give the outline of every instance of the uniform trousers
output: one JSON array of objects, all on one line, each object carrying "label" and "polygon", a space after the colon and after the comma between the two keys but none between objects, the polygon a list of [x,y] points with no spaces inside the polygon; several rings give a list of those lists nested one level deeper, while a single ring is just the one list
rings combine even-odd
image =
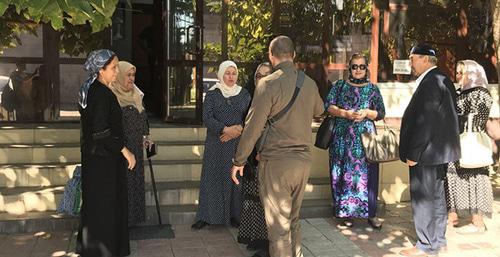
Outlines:
[{"label": "uniform trousers", "polygon": [[259,162],[259,171],[258,176],[260,189],[260,194],[264,209],[266,224],[268,230],[269,250],[271,257],[302,257],[300,223],[299,214],[312,163],[310,160],[296,159],[282,159],[278,160],[263,160]]}]

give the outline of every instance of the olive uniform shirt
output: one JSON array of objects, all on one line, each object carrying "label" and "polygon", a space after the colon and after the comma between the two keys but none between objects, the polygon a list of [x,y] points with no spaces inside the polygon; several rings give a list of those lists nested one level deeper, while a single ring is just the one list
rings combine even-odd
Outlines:
[{"label": "olive uniform shirt", "polygon": [[[324,113],[324,106],[315,82],[306,75],[305,80],[295,101],[287,113],[274,123],[272,127],[269,131],[260,154],[261,160],[291,159],[295,159],[299,158],[307,161],[311,160],[312,132],[311,125],[313,117]],[[255,91],[253,100],[248,114],[246,118],[245,125],[233,162],[237,166],[243,166],[246,162],[256,143],[264,130],[268,118],[272,117],[282,110],[290,101],[294,92],[298,73],[292,61],[285,61],[276,66],[273,73],[261,79]]]}]

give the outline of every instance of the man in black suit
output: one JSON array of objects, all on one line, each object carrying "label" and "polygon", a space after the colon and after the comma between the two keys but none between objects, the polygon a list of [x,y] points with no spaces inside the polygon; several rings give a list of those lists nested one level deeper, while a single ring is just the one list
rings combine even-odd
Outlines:
[{"label": "man in black suit", "polygon": [[400,138],[400,159],[409,165],[410,175],[410,193],[414,220],[418,241],[413,248],[401,251],[399,255],[408,256],[425,256],[429,254],[437,254],[441,248],[446,247],[446,240],[445,236],[447,221],[447,213],[444,189],[444,180],[446,176],[447,163],[460,159],[459,130],[456,109],[456,95],[454,85],[450,79],[436,68],[437,59],[435,50],[428,46],[419,44],[412,48],[409,58],[413,75],[418,77],[416,81],[417,87],[405,112],[402,119]]}]

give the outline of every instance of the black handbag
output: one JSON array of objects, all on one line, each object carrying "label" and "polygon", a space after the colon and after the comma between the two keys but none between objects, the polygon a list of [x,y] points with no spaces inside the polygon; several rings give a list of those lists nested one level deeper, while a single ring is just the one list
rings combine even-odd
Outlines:
[{"label": "black handbag", "polygon": [[[315,140],[315,146],[321,149],[328,149],[331,143],[333,130],[334,128],[334,124],[335,118],[330,116],[326,111],[327,116],[326,116],[321,124],[318,129]],[[342,86],[337,93],[337,100],[343,88]],[[339,80],[336,84],[335,86],[340,85],[341,81]]]},{"label": "black handbag", "polygon": [[334,118],[330,116],[326,116],[321,124],[318,129],[316,136],[315,143],[314,145],[319,148],[324,149],[328,149],[331,143],[333,130],[334,128]]}]

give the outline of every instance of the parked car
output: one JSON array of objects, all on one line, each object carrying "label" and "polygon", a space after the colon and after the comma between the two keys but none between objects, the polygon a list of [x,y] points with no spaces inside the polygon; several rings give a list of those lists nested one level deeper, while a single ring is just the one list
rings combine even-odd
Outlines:
[{"label": "parked car", "polygon": [[203,78],[203,102],[205,97],[205,96],[207,92],[208,92],[210,88],[214,86],[219,80],[214,78]]}]

